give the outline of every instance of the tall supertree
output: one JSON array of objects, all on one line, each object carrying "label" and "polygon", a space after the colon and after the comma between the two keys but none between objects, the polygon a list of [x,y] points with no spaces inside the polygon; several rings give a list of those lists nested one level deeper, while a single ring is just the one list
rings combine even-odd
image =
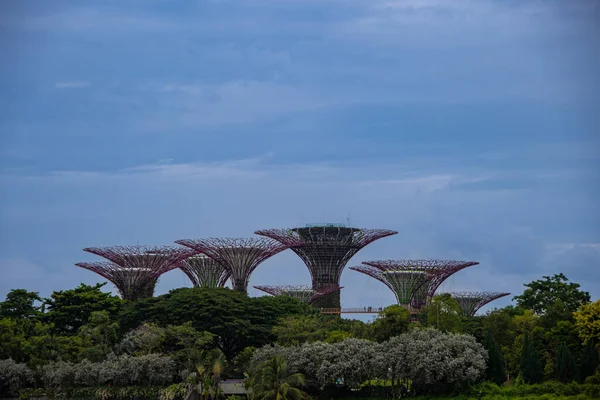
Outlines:
[{"label": "tall supertree", "polygon": [[194,240],[188,239],[175,241],[176,243],[190,248],[209,257],[217,262],[225,268],[230,273],[233,289],[242,292],[247,293],[247,289],[250,275],[257,267],[262,262],[272,256],[286,249],[287,246],[271,239],[263,238],[208,238]]},{"label": "tall supertree", "polygon": [[[392,260],[370,261],[363,262],[363,264],[372,267],[380,272],[380,276],[385,282],[395,293],[399,303],[406,305],[408,301],[412,307],[418,309],[425,305],[444,281],[453,274],[467,267],[479,264],[478,262],[470,261],[436,260],[426,259],[406,259],[402,260]],[[374,273],[370,273],[370,275],[380,280]],[[365,271],[358,271],[365,273]]]},{"label": "tall supertree", "polygon": [[257,289],[275,296],[286,296],[294,298],[305,303],[310,304],[319,298],[335,291],[339,291],[343,287],[336,286],[332,286],[318,290],[314,290],[310,286],[304,285],[280,285],[276,286],[253,286]]},{"label": "tall supertree", "polygon": [[95,272],[112,282],[117,288],[124,299],[133,301],[152,296],[158,279],[162,274],[178,267],[179,262],[193,254],[190,250],[181,248],[156,246],[116,246],[85,248],[84,251],[104,257],[110,262],[79,263],[75,265]]},{"label": "tall supertree", "polygon": [[195,287],[216,288],[223,288],[231,275],[225,267],[213,259],[203,254],[199,254],[190,257],[181,262],[179,267],[190,279]]},{"label": "tall supertree", "polygon": [[[309,270],[311,276],[313,289],[318,290],[332,286],[339,286],[342,272],[349,260],[362,248],[378,239],[396,234],[395,230],[361,229],[331,224],[329,225],[308,225],[301,228],[260,230],[255,232],[256,234],[272,238],[287,246],[303,260]],[[326,308],[340,308],[340,291],[337,290],[315,301],[314,306]]]},{"label": "tall supertree", "polygon": [[509,295],[511,293],[493,292],[452,292],[454,293],[449,293],[459,304],[464,314],[462,315],[471,317],[475,315],[478,310],[485,305],[499,298]]}]

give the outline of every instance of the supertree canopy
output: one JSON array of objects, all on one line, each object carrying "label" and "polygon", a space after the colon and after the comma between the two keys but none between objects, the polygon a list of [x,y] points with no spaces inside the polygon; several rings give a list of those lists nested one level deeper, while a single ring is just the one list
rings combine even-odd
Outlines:
[{"label": "supertree canopy", "polygon": [[318,290],[313,289],[309,286],[305,285],[280,285],[278,286],[253,286],[257,289],[275,296],[286,296],[294,298],[305,303],[310,304],[319,298],[335,291],[338,291],[343,288],[335,285]]},{"label": "supertree canopy", "polygon": [[158,276],[149,268],[124,268],[111,262],[93,262],[91,263],[77,263],[76,266],[95,272],[114,284],[123,299],[131,301],[135,301],[153,296],[154,290],[158,280]]},{"label": "supertree canopy", "polygon": [[349,267],[350,269],[370,276],[382,282],[392,290],[397,300],[398,304],[408,307],[412,305],[425,304],[427,297],[427,292],[428,284],[433,276],[426,271],[420,270],[383,270],[366,265],[362,266]]},{"label": "supertree canopy", "polygon": [[231,275],[225,267],[213,259],[203,254],[199,254],[190,257],[181,262],[179,267],[190,279],[195,287],[218,288],[223,288]]},{"label": "supertree canopy", "polygon": [[479,309],[485,305],[499,298],[509,295],[511,293],[491,292],[455,292],[449,294],[460,304],[464,316],[474,316]]},{"label": "supertree canopy", "polygon": [[[414,308],[420,308],[425,305],[444,281],[450,276],[461,269],[478,264],[478,262],[471,261],[429,260],[418,259],[414,260],[406,259],[404,260],[393,260],[371,261],[363,262],[363,264],[371,267],[380,272],[376,272],[370,269],[368,275],[372,276],[386,284],[395,294],[399,303],[405,305],[409,304]],[[359,272],[368,273],[364,270],[359,270]]]},{"label": "supertree canopy", "polygon": [[129,300],[136,300],[152,296],[158,278],[164,273],[176,268],[179,262],[193,254],[190,250],[172,247],[166,247],[138,246],[118,246],[87,248],[82,250],[105,258],[111,262],[80,263],[75,265],[95,272],[112,282],[117,288],[124,299]]},{"label": "supertree canopy", "polygon": [[[301,228],[260,230],[255,232],[256,234],[272,238],[287,246],[301,258],[309,269],[312,281],[312,289],[317,290],[333,286],[339,286],[342,271],[350,259],[361,249],[375,240],[398,233],[392,230],[362,229],[347,227],[341,224],[318,224],[310,225]],[[340,308],[340,292],[337,290],[315,301],[312,305],[325,308]]]},{"label": "supertree canopy", "polygon": [[217,262],[225,268],[230,273],[233,289],[242,292],[247,293],[247,289],[250,275],[257,267],[262,262],[272,256],[286,249],[289,247],[272,239],[262,238],[209,238],[205,239],[192,240],[188,239],[175,241],[176,243],[190,248],[196,251],[204,254]]}]

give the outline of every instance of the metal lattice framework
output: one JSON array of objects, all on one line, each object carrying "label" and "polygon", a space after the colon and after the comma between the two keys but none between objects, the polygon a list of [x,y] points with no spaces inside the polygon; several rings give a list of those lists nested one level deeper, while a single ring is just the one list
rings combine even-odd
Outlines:
[{"label": "metal lattice framework", "polygon": [[178,240],[176,243],[190,248],[196,251],[204,254],[222,265],[230,273],[233,289],[242,292],[247,293],[247,289],[250,275],[257,267],[261,262],[289,247],[272,239],[262,238],[209,238],[194,240],[190,239]]},{"label": "metal lattice framework", "polygon": [[[438,260],[428,259],[406,259],[402,260],[391,260],[367,261],[362,263],[374,268],[382,272],[386,281],[391,282],[388,286],[395,292],[400,291],[396,295],[399,301],[406,302],[406,297],[410,293],[411,303],[412,307],[417,308],[423,307],[435,293],[441,284],[449,277],[453,274],[467,267],[479,264],[478,262],[470,261]],[[418,275],[422,272],[424,281],[421,286],[418,281]],[[404,275],[398,271],[405,271]],[[414,274],[405,274],[410,271]],[[412,293],[408,292],[412,289]]]},{"label": "metal lattice framework", "polygon": [[89,263],[77,263],[76,266],[95,272],[114,284],[123,299],[131,301],[135,301],[146,298],[152,297],[159,277],[149,268],[125,268],[111,262],[93,262]]},{"label": "metal lattice framework", "polygon": [[366,265],[362,266],[349,267],[350,269],[367,275],[381,282],[391,289],[397,300],[398,304],[405,306],[418,306],[426,303],[427,297],[427,292],[428,284],[434,275],[424,270],[382,270]]},{"label": "metal lattice framework", "polygon": [[339,291],[342,287],[336,285],[318,290],[313,289],[307,285],[280,285],[276,286],[253,286],[257,289],[275,296],[286,296],[294,298],[305,303],[310,304],[319,298],[335,291]]},{"label": "metal lattice framework", "polygon": [[[367,245],[378,239],[396,234],[396,231],[375,229],[361,229],[330,224],[323,224],[319,225],[309,225],[302,228],[259,230],[254,233],[274,239],[287,246],[303,260],[310,272],[313,290],[318,290],[328,287],[339,285],[342,272],[349,260],[360,250]],[[340,307],[339,290],[321,298],[318,302],[320,307]]]},{"label": "metal lattice framework", "polygon": [[449,294],[460,304],[464,316],[474,316],[479,309],[485,305],[499,298],[510,295],[510,293],[494,292],[454,292]]},{"label": "metal lattice framework", "polygon": [[190,257],[180,263],[179,267],[189,278],[195,287],[210,288],[223,288],[230,276],[229,272],[223,265],[203,254],[199,254]]},{"label": "metal lattice framework", "polygon": [[80,263],[75,265],[97,273],[113,283],[117,288],[124,299],[131,300],[136,300],[152,296],[158,279],[162,274],[178,267],[180,261],[194,254],[188,249],[165,246],[149,246],[136,245],[132,246],[116,246],[85,248],[84,251],[101,256],[111,262]]}]

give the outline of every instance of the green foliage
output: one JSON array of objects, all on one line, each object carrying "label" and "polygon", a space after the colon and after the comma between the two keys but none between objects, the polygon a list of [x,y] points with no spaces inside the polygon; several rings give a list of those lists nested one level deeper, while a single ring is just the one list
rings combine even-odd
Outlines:
[{"label": "green foliage", "polygon": [[558,349],[556,357],[555,370],[555,375],[556,379],[562,382],[569,382],[575,380],[577,375],[577,366],[575,361],[569,349],[565,344],[561,344]]},{"label": "green foliage", "polygon": [[251,399],[272,400],[299,400],[307,397],[306,393],[299,389],[306,384],[306,380],[303,374],[299,373],[289,373],[287,362],[282,355],[278,355],[259,365],[250,373],[249,384],[251,391]]},{"label": "green foliage", "polygon": [[0,318],[23,319],[37,319],[41,314],[41,304],[36,305],[36,303],[41,303],[42,300],[39,296],[37,292],[30,292],[24,289],[13,289],[7,294],[4,302],[0,302]]},{"label": "green foliage", "polygon": [[278,344],[286,346],[296,345],[324,340],[327,336],[327,331],[322,319],[317,316],[311,315],[293,315],[282,318],[278,325],[274,326],[273,332],[276,336],[276,340]]},{"label": "green foliage", "polygon": [[600,343],[600,299],[592,303],[582,305],[573,315],[575,322],[575,326],[581,339],[584,341],[593,341],[596,343]]},{"label": "green foliage", "polygon": [[520,371],[524,381],[529,384],[542,382],[543,377],[543,371],[539,353],[534,344],[530,339],[528,332],[525,332],[524,341],[520,364]]},{"label": "green foliage", "polygon": [[433,327],[445,332],[452,332],[457,333],[461,332],[462,310],[458,302],[452,298],[450,294],[444,294],[433,297],[428,307],[427,318],[427,325]]},{"label": "green foliage", "polygon": [[374,321],[373,326],[374,337],[378,342],[382,342],[388,340],[392,337],[405,333],[408,329],[410,314],[407,309],[399,305],[393,305],[385,308],[380,312],[378,318]]},{"label": "green foliage", "polygon": [[537,280],[524,285],[527,289],[520,295],[513,298],[519,307],[532,310],[537,314],[546,314],[559,300],[569,312],[575,312],[581,305],[589,303],[590,299],[589,293],[584,291],[579,290],[580,285],[576,283],[570,283],[565,275],[561,273],[556,274],[551,277],[545,275],[542,280]]},{"label": "green foliage", "polygon": [[20,364],[11,359],[0,360],[0,398],[5,397],[18,396],[19,391],[23,389],[34,382],[34,373],[24,364]]},{"label": "green foliage", "polygon": [[52,325],[55,332],[68,335],[76,334],[81,327],[88,322],[93,312],[102,311],[107,312],[111,319],[115,317],[124,304],[120,298],[104,292],[100,290],[105,284],[97,284],[93,286],[82,284],[74,289],[53,292],[50,298],[46,299],[47,309],[48,311],[43,318]]},{"label": "green foliage", "polygon": [[499,344],[495,341],[490,331],[487,332],[486,342],[485,346],[488,351],[488,358],[486,372],[486,377],[488,380],[497,384],[501,384],[506,381],[506,376],[504,368],[504,362]]},{"label": "green foliage", "polygon": [[588,340],[585,344],[584,348],[582,352],[581,363],[581,371],[580,376],[582,380],[584,380],[589,377],[593,375],[597,372],[600,363],[599,361],[598,350],[594,341]]},{"label": "green foliage", "polygon": [[62,388],[97,386],[110,384],[115,386],[154,385],[164,385],[172,383],[176,374],[176,367],[174,362],[167,356],[155,354],[133,357],[127,355],[117,356],[111,355],[104,361],[96,363],[85,360],[79,363],[74,363],[61,361],[44,365],[40,370],[41,379],[46,388]]},{"label": "green foliage", "polygon": [[277,323],[279,318],[299,311],[305,308],[292,299],[283,301],[274,297],[251,298],[241,293],[227,289],[187,288],[173,290],[165,295],[138,302],[123,315],[122,326],[134,328],[141,321],[154,322],[160,326],[181,325],[190,322],[192,327],[199,332],[209,332],[215,336],[215,344],[225,355],[228,360],[232,360],[236,354],[249,346],[260,346],[270,342],[275,338],[271,330]]}]

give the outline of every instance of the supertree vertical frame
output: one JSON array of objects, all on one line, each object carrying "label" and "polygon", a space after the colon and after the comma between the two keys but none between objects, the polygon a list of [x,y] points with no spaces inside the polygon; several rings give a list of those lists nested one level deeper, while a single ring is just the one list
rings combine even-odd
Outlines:
[{"label": "supertree vertical frame", "polygon": [[253,286],[257,289],[275,296],[286,296],[294,298],[302,302],[309,304],[313,303],[317,299],[335,291],[339,291],[343,287],[336,286],[332,286],[318,290],[314,290],[310,286],[304,285],[278,285],[276,286]]},{"label": "supertree vertical frame", "polygon": [[[340,280],[343,269],[351,258],[360,250],[367,245],[378,239],[396,234],[395,230],[361,229],[332,224],[321,224],[317,225],[308,225],[303,228],[259,230],[254,233],[274,239],[287,246],[303,260],[309,270],[312,282],[312,289],[317,290],[332,286],[340,286]],[[328,308],[340,308],[340,294],[339,290],[320,298],[312,304],[317,307]]]},{"label": "supertree vertical frame", "polygon": [[229,271],[222,265],[213,259],[203,254],[199,254],[190,257],[184,260],[180,263],[179,267],[189,278],[195,287],[208,288],[223,288],[230,276]]},{"label": "supertree vertical frame", "polygon": [[250,275],[263,261],[280,252],[288,248],[287,246],[271,239],[263,238],[208,238],[195,240],[189,239],[177,240],[176,243],[204,254],[217,262],[221,265],[230,273],[233,289],[242,292],[247,293],[247,289]]},{"label": "supertree vertical frame", "polygon": [[509,295],[511,293],[491,292],[454,292],[449,294],[460,304],[464,316],[468,316],[470,317],[474,316],[481,307],[495,300]]},{"label": "supertree vertical frame", "polygon": [[[406,280],[410,277],[409,282],[412,281],[412,292],[411,307],[418,309],[424,306],[435,293],[441,284],[449,277],[455,273],[467,267],[479,264],[478,262],[472,261],[439,260],[427,259],[405,259],[403,260],[392,260],[370,261],[363,262],[363,264],[376,268],[384,273],[388,273],[387,279],[391,281],[397,289],[403,290],[406,284]],[[409,275],[404,276],[396,272],[399,271],[404,271],[416,273],[423,272],[426,279],[424,286],[414,286],[416,275]],[[407,296],[403,294],[403,302]]]},{"label": "supertree vertical frame", "polygon": [[164,273],[176,268],[181,261],[194,253],[187,249],[164,246],[114,246],[85,248],[84,251],[106,258],[111,263],[81,263],[76,265],[94,271],[112,282],[119,290],[124,299],[135,300],[152,296],[158,278]]}]

